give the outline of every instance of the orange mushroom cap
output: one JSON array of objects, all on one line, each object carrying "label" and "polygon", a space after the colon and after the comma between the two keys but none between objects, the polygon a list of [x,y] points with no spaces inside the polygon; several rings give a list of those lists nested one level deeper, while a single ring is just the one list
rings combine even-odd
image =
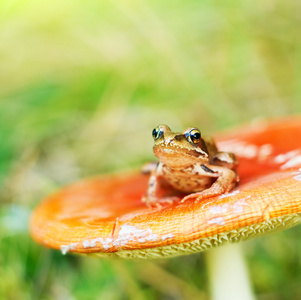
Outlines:
[{"label": "orange mushroom cap", "polygon": [[161,209],[147,207],[140,201],[147,188],[148,176],[139,173],[118,175],[90,179],[70,185],[47,198],[37,207],[32,216],[30,225],[31,233],[35,240],[44,245],[67,252],[88,253],[100,256],[113,256],[141,258],[172,256],[197,252],[222,244],[226,241],[236,242],[295,225],[301,222],[301,118],[292,118],[279,121],[258,124],[227,134],[216,137],[219,149],[236,153],[239,163],[240,184],[229,193],[207,199],[194,204],[193,200],[165,206]]}]

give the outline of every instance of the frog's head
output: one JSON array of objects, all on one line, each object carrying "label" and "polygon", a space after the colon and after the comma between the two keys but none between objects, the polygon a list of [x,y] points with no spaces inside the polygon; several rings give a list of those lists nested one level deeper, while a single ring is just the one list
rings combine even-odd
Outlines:
[{"label": "frog's head", "polygon": [[155,156],[159,158],[161,162],[171,167],[179,167],[188,166],[196,162],[200,162],[200,160],[208,161],[209,157],[207,148],[202,138],[201,137],[201,133],[199,129],[194,127],[187,128],[183,133],[173,132],[171,130],[168,126],[164,125],[159,125],[154,129],[152,133],[155,143],[153,148]]}]

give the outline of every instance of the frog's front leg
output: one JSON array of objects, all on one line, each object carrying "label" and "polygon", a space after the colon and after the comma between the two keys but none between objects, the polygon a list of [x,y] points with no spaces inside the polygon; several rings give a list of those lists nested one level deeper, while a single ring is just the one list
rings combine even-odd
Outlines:
[{"label": "frog's front leg", "polygon": [[158,169],[159,163],[157,162],[146,163],[142,168],[141,171],[142,174],[150,174],[147,191],[145,196],[142,197],[142,202],[145,202],[147,206],[158,206],[158,202],[157,191],[159,184],[159,180],[160,172],[161,168]]},{"label": "frog's front leg", "polygon": [[141,170],[141,173],[144,174],[150,174],[156,171],[157,168],[159,163],[157,162],[151,162],[144,164]]},{"label": "frog's front leg", "polygon": [[202,191],[193,193],[186,196],[180,202],[184,202],[189,199],[195,199],[195,203],[203,199],[223,194],[228,192],[232,189],[233,189],[236,184],[237,180],[237,176],[236,172],[230,169],[222,167],[210,165],[207,166],[213,171],[216,172],[220,175],[219,176],[215,182],[211,185],[211,187]]},{"label": "frog's front leg", "polygon": [[157,189],[158,185],[158,180],[157,176],[156,171],[153,171],[150,176],[148,183],[148,186],[146,194],[142,199],[142,202],[145,202],[147,206],[151,206],[155,205],[158,201],[156,194]]},{"label": "frog's front leg", "polygon": [[166,181],[163,176],[162,173],[161,164],[159,163],[158,167],[155,169],[153,169],[149,178],[147,191],[145,196],[142,198],[142,202],[145,202],[147,206],[153,207],[154,206],[158,208],[162,208],[161,204],[165,203],[172,204],[175,200],[179,200],[179,197],[160,197],[158,196],[160,188],[161,190],[163,185],[164,186],[171,186]]}]

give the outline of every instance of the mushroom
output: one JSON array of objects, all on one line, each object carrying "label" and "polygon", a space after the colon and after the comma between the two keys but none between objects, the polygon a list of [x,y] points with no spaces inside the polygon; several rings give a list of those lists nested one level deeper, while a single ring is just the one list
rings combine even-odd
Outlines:
[{"label": "mushroom", "polygon": [[[239,160],[240,184],[229,193],[203,200],[197,203],[189,201],[167,205],[160,209],[146,207],[141,198],[147,188],[148,176],[138,173],[117,175],[88,179],[71,185],[46,198],[35,210],[32,216],[30,227],[33,238],[38,242],[46,246],[61,250],[64,255],[68,252],[87,254],[103,257],[140,258],[151,258],[168,257],[208,250],[208,265],[212,283],[213,299],[252,299],[252,295],[238,242],[294,226],[301,222],[301,118],[292,118],[284,120],[255,124],[233,132],[215,137],[221,150],[235,152]],[[236,290],[239,285],[242,291]],[[218,248],[224,244],[228,246]]]}]

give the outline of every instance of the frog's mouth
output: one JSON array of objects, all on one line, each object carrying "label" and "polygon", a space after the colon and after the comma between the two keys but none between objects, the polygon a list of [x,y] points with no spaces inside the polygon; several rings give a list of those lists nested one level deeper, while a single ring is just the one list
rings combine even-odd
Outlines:
[{"label": "frog's mouth", "polygon": [[197,150],[193,150],[172,146],[174,147],[156,147],[154,148],[154,152],[155,156],[159,158],[161,162],[167,165],[180,166],[186,165],[190,165],[192,164],[200,161],[200,159],[208,159],[208,154],[204,152],[198,152]]},{"label": "frog's mouth", "polygon": [[176,147],[174,146],[172,147],[154,147],[154,152],[157,157],[164,155],[171,156],[169,155],[185,156],[199,158],[204,158],[208,157],[208,154],[206,152],[196,149],[188,149],[180,147]]}]

